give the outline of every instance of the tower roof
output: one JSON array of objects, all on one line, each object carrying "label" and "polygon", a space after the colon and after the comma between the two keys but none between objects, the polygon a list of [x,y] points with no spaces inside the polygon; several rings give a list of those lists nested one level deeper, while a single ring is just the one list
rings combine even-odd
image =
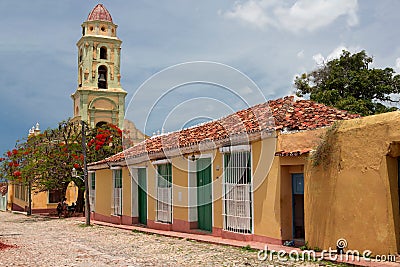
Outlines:
[{"label": "tower roof", "polygon": [[93,21],[97,20],[110,22],[113,23],[112,18],[108,10],[101,4],[97,4],[93,9],[88,16],[87,21]]}]

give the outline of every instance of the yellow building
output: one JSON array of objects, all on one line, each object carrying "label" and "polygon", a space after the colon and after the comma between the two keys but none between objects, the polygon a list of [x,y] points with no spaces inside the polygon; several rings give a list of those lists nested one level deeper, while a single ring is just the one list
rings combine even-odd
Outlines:
[{"label": "yellow building", "polygon": [[[31,205],[32,213],[54,213],[56,209],[58,202],[62,200],[63,197],[67,198],[68,205],[72,205],[72,202],[76,202],[78,195],[78,189],[72,181],[68,184],[65,195],[66,196],[62,195],[62,190],[41,191],[37,191],[34,185],[32,187],[30,191],[28,184],[23,184],[16,181],[8,181],[7,197],[7,201],[3,200],[6,205],[5,210],[19,211],[23,212],[27,212],[29,209],[29,196],[31,200]],[[40,134],[40,130],[39,123],[38,123],[29,130],[29,134],[28,136]]]},{"label": "yellow building", "polygon": [[[58,202],[62,200],[64,197],[61,190],[57,190],[36,192],[33,185],[31,192],[31,203],[32,213],[36,213],[47,214],[55,213]],[[9,182],[8,189],[7,210],[26,212],[29,210],[29,190],[28,185],[25,185],[18,183]],[[76,202],[78,197],[78,189],[72,181],[67,188],[65,198],[67,198],[67,204],[70,205],[74,202]]]},{"label": "yellow building", "polygon": [[[399,249],[399,207],[398,160],[400,153],[400,113],[396,112],[362,118],[319,104],[304,100],[294,101],[291,97],[267,102],[235,113],[219,120],[168,134],[153,137],[105,160],[89,164],[95,186],[95,210],[92,215],[95,219],[120,224],[146,224],[149,228],[208,234],[232,239],[280,244],[287,240],[294,240],[298,245],[307,242],[310,247],[329,248],[336,249],[336,241],[341,238],[348,240],[348,249],[370,250],[374,253],[397,253]],[[334,122],[344,121],[329,128]]]}]

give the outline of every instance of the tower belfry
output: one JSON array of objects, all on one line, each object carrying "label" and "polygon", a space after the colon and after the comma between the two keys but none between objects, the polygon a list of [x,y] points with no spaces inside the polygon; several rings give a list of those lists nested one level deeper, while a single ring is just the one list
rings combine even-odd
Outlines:
[{"label": "tower belfry", "polygon": [[121,86],[120,61],[121,40],[117,36],[117,25],[113,23],[112,17],[106,8],[101,4],[97,4],[90,13],[87,19],[82,25],[82,36],[77,43],[78,51],[78,88],[72,96],[74,104],[74,113],[73,120],[84,120],[92,127],[106,123],[112,123],[122,128],[123,126],[125,107],[125,97],[127,93]]}]

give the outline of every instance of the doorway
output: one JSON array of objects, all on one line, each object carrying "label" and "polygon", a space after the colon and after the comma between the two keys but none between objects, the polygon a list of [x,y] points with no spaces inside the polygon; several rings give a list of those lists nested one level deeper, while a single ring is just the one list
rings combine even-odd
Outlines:
[{"label": "doorway", "polygon": [[305,239],[304,214],[304,173],[296,173],[292,175],[292,199],[293,221],[293,239]]},{"label": "doorway", "polygon": [[139,223],[146,225],[147,225],[147,192],[146,169],[144,168],[139,168],[138,171],[138,207]]},{"label": "doorway", "polygon": [[198,224],[198,228],[202,230],[211,232],[212,230],[212,187],[211,180],[212,182],[211,173],[211,158],[199,158],[196,163],[197,167],[197,202]]}]

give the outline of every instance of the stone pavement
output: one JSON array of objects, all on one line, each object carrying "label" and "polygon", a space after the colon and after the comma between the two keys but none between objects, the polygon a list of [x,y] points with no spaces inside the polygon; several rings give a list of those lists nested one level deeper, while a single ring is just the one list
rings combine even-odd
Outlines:
[{"label": "stone pavement", "polygon": [[[72,218],[62,219],[39,216],[28,217],[21,214],[14,214],[7,212],[0,212],[0,243],[16,246],[0,250],[0,266],[344,266],[325,262],[307,262],[286,260],[260,261],[257,257],[257,251],[224,245],[218,240],[198,239],[210,237],[202,235],[189,235],[175,232],[163,233],[155,230],[130,226],[113,225],[97,222],[93,226],[87,227],[82,222],[83,218]],[[227,244],[231,244],[230,240],[225,240]],[[236,242],[235,246],[243,245]]]},{"label": "stone pavement", "polygon": [[[159,230],[133,225],[121,225],[104,222],[93,220],[90,221],[94,224],[128,230],[146,233],[190,240],[194,240],[206,243],[222,245],[225,245],[242,248],[248,246],[255,250],[265,250],[266,248],[270,251],[284,251],[288,254],[293,251],[297,251],[301,255],[302,251],[299,249],[282,245],[268,244],[252,241],[242,241],[226,239],[209,235],[195,234]],[[379,267],[400,266],[400,260],[397,254],[396,258],[396,262],[377,262],[373,259],[366,259],[360,258],[359,260],[355,260],[350,257],[347,261],[344,255],[343,257],[332,255],[330,259],[328,256],[323,257],[326,262],[323,264],[330,264],[328,262],[335,262],[339,264],[342,263],[355,266],[366,266]],[[316,253],[316,259],[321,258],[321,253]],[[85,218],[79,217],[77,220],[84,222]]]}]

